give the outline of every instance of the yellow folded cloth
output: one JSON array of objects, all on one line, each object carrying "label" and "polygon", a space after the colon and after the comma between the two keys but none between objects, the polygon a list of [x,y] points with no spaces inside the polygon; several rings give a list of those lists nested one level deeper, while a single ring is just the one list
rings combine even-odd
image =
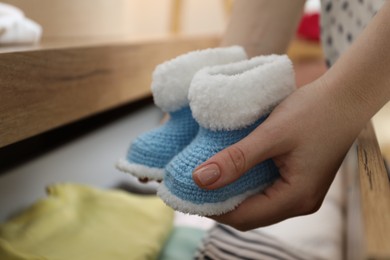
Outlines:
[{"label": "yellow folded cloth", "polygon": [[85,260],[156,259],[172,228],[173,220],[173,211],[165,205],[158,197],[133,195],[122,191],[106,190],[100,190],[95,188],[73,184],[61,184],[52,186],[47,189],[48,197],[39,201],[21,214],[0,225],[0,260]]}]

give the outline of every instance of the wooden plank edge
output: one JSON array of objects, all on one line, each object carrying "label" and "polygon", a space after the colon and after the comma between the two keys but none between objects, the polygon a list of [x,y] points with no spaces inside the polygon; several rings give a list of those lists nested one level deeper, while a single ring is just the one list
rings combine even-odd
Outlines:
[{"label": "wooden plank edge", "polygon": [[13,143],[89,116],[150,95],[150,86],[151,74],[155,66],[163,61],[192,50],[218,46],[219,38],[215,36],[205,37],[178,37],[155,41],[145,42],[115,42],[92,46],[55,48],[6,53],[0,53],[0,148]]},{"label": "wooden plank edge", "polygon": [[361,210],[361,214],[362,218],[364,243],[363,248],[364,255],[363,259],[390,259],[390,187],[388,177],[373,127],[371,121],[362,131],[357,140],[357,151],[359,171]]},{"label": "wooden plank edge", "polygon": [[350,149],[344,160],[340,170],[343,175],[345,183],[345,226],[344,255],[343,259],[355,260],[363,259],[363,246],[365,242],[363,234],[363,224],[361,206],[360,184],[358,167],[357,148],[356,141]]}]

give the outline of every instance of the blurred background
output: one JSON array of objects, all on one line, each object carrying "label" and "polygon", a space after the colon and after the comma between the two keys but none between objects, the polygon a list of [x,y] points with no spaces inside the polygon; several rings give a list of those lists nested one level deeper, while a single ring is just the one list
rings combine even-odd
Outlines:
[{"label": "blurred background", "polygon": [[[24,27],[31,30],[34,36],[23,39],[23,34],[15,35],[15,41],[0,42],[0,113],[0,152],[0,223],[46,196],[45,187],[57,183],[79,183],[101,188],[119,188],[138,194],[153,194],[158,183],[140,184],[137,179],[119,172],[113,167],[116,160],[125,154],[131,140],[161,123],[164,114],[154,106],[149,87],[152,69],[160,62],[183,52],[202,46],[211,47],[217,45],[227,25],[234,1],[229,0],[26,0],[7,0],[1,2],[12,5],[23,11],[25,16],[41,27]],[[293,60],[297,84],[301,86],[316,79],[326,71],[319,37],[320,31],[319,18],[320,0],[307,0],[304,14],[288,51],[289,57]],[[270,233],[279,234],[285,238],[294,237],[304,229],[309,234],[329,220],[329,216],[321,212],[309,220],[303,218],[269,229]],[[374,119],[383,153],[390,158],[390,108],[385,108]],[[175,225],[194,225],[208,231],[212,223],[205,219],[187,218],[177,213]],[[13,137],[22,129],[33,128],[39,119],[44,128]],[[344,240],[340,243],[333,243],[335,253],[341,258],[323,258],[328,259],[342,259]],[[341,222],[328,232],[336,233],[339,240],[345,232]],[[107,42],[94,48],[88,45],[79,45],[85,40]],[[66,42],[66,44],[49,51],[51,42]],[[317,242],[308,236],[296,242],[303,246],[310,241]],[[90,74],[91,70],[111,72],[101,75]],[[119,47],[116,43],[124,39],[124,44]],[[336,183],[340,194],[342,189],[340,183]],[[55,81],[55,77],[69,80]],[[2,142],[5,135],[10,141]],[[314,228],[307,228],[307,223],[312,224]],[[0,36],[4,33],[0,25]],[[70,111],[78,110],[70,116]],[[72,48],[67,45],[73,41]]]},{"label": "blurred background", "polygon": [[221,33],[225,26],[231,6],[231,1],[219,0],[212,1],[202,0],[144,0],[140,1],[134,0],[70,0],[66,1],[56,0],[9,0],[3,2],[16,6],[23,10],[27,16],[42,25],[44,29],[43,39],[49,39],[63,37],[105,37],[109,36],[116,37],[152,37],[178,32],[185,34],[214,34]]},{"label": "blurred background", "polygon": [[[26,16],[40,24],[43,28],[43,39],[48,39],[68,37],[133,37],[149,37],[164,36],[177,33],[188,35],[223,34],[234,0],[216,0],[212,1],[202,0],[161,0],[157,1],[151,0],[85,0],[81,1],[75,0],[62,1],[58,0],[8,0],[3,2],[16,6],[25,12]],[[319,12],[320,0],[308,0],[306,6],[306,12]]]}]

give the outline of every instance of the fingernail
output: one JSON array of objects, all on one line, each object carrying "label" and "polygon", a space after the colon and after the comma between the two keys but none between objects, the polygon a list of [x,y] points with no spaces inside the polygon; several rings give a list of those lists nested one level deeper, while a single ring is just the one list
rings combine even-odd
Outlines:
[{"label": "fingernail", "polygon": [[215,164],[210,164],[208,165],[203,167],[199,169],[194,172],[194,177],[196,177],[201,184],[203,186],[207,186],[213,184],[220,176],[220,172],[218,166]]}]

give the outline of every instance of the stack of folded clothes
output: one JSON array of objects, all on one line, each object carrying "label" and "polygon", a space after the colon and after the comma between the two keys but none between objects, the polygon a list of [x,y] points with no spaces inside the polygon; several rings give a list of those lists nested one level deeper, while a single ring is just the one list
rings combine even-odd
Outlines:
[{"label": "stack of folded clothes", "polygon": [[39,201],[21,213],[0,225],[0,260],[36,260],[40,259],[51,260],[71,260],[143,259],[156,259],[172,229],[174,215],[172,210],[168,207],[156,196],[143,196],[130,194],[126,192],[117,190],[102,190],[76,184],[58,184],[47,188],[48,197]]}]

